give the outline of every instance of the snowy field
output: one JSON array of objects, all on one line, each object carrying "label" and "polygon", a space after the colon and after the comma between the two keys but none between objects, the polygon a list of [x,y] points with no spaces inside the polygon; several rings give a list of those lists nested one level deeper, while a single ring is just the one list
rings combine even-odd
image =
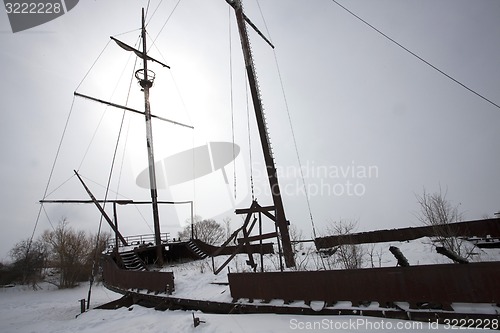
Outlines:
[{"label": "snowy field", "polygon": [[[17,286],[10,288],[0,288],[0,333],[21,332],[52,333],[61,332],[97,332],[102,333],[121,332],[212,332],[216,333],[235,332],[379,332],[442,332],[450,330],[446,326],[427,323],[355,316],[308,316],[263,314],[241,315],[223,315],[195,313],[204,323],[197,327],[193,326],[192,311],[157,311],[135,305],[128,309],[124,308],[116,310],[91,310],[77,317],[80,312],[80,300],[87,297],[88,283],[71,290],[59,290],[51,284],[45,283],[40,285],[42,289],[35,291],[29,286]],[[165,267],[164,271],[174,271],[176,287],[173,296],[178,297],[227,302],[231,302],[229,287],[219,283],[227,281],[227,268],[215,277],[212,271],[212,260],[206,259]],[[450,260],[435,252],[431,241],[427,237],[410,242],[398,242],[378,244],[374,247],[368,245],[365,252],[372,253],[373,260],[367,260],[365,266],[395,266],[396,260],[387,250],[390,245],[398,246],[407,257],[411,265],[443,263]],[[93,287],[91,308],[118,299],[121,295],[107,290],[101,284]],[[301,266],[314,270],[323,265],[317,255],[305,248],[297,254]],[[476,259],[487,260],[500,260],[500,249],[482,250],[476,249]],[[238,255],[229,265],[231,272],[248,270],[245,255]],[[456,312],[473,311],[495,313],[496,309],[489,305],[474,309],[467,305],[457,305]],[[264,264],[267,270],[275,270],[279,265],[278,256],[266,254]],[[215,257],[215,266],[220,265],[227,257]],[[292,306],[305,306],[302,301]],[[261,259],[255,254],[256,263]],[[345,308],[351,304],[339,304]],[[273,300],[277,304],[283,301]]]},{"label": "snowy field", "polygon": [[[153,332],[157,333],[174,332],[212,332],[216,333],[235,332],[366,332],[446,332],[445,326],[428,323],[353,316],[305,316],[260,314],[250,315],[223,315],[207,314],[196,312],[195,315],[205,322],[194,328],[191,311],[157,311],[135,305],[128,309],[124,308],[116,310],[91,310],[77,317],[80,311],[79,299],[87,297],[88,285],[83,285],[71,290],[57,290],[53,286],[45,284],[43,290],[33,291],[30,287],[22,286],[0,289],[0,333],[21,332],[51,333],[76,332],[116,333],[133,332]],[[121,295],[111,292],[100,285],[93,288],[93,307],[118,298]]]}]

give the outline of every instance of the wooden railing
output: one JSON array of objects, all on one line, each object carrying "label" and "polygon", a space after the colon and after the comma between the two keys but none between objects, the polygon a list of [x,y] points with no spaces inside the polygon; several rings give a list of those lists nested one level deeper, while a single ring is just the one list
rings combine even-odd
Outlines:
[{"label": "wooden railing", "polygon": [[[155,234],[144,234],[140,235],[136,235],[123,237],[129,245],[134,246],[134,245],[149,244],[153,245],[155,242]],[[170,233],[161,233],[160,236],[162,243],[166,243],[170,241]],[[110,249],[116,246],[116,238],[110,238],[107,242],[107,248]],[[119,241],[117,246],[121,247],[124,245]]]},{"label": "wooden railing", "polygon": [[120,269],[114,261],[109,255],[105,255],[102,259],[103,278],[105,285],[111,289],[124,293],[130,290],[136,291],[139,290],[144,290],[150,292],[171,294],[174,289],[174,276],[173,272],[143,271],[135,271],[123,269]]}]

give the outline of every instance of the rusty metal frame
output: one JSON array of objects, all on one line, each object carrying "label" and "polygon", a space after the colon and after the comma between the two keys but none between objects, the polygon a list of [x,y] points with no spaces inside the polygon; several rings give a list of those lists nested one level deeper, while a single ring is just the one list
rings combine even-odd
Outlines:
[{"label": "rusty metal frame", "polygon": [[299,271],[252,273],[228,273],[231,295],[235,299],[260,299],[264,300],[281,299],[288,301],[300,300],[311,301],[324,301],[330,303],[341,301],[351,301],[354,306],[364,301],[376,301],[383,305],[395,302],[408,302],[412,308],[418,308],[420,303],[439,304],[446,309],[450,309],[450,304],[454,302],[477,303],[500,303],[500,285],[497,280],[500,275],[500,262],[483,262],[464,265],[450,264],[376,268],[322,271]]},{"label": "rusty metal frame", "polygon": [[455,236],[485,236],[489,235],[493,237],[500,237],[500,218],[487,219],[468,221],[453,223],[441,226],[431,226],[413,227],[385,230],[379,230],[367,232],[363,232],[346,235],[337,235],[315,238],[316,249],[329,248],[340,245],[349,244],[377,243],[395,241],[403,241],[417,239],[423,237],[430,237],[442,234],[444,228]]},{"label": "rusty metal frame", "polygon": [[218,314],[253,314],[257,313],[280,314],[310,315],[317,316],[346,316],[375,317],[406,320],[420,321],[426,323],[431,323],[449,324],[451,320],[462,320],[467,319],[469,325],[472,319],[472,327],[481,327],[487,325],[494,320],[500,320],[500,314],[462,313],[430,310],[430,311],[393,309],[370,309],[361,307],[356,310],[344,308],[329,307],[325,305],[322,309],[314,309],[307,305],[301,306],[273,305],[262,303],[230,303],[188,299],[165,296],[146,294],[130,291],[126,291],[111,287],[110,289],[124,295],[122,298],[100,306],[96,309],[104,309],[113,310],[122,307],[129,307],[135,304],[155,309],[160,311],[173,310],[192,310]]}]

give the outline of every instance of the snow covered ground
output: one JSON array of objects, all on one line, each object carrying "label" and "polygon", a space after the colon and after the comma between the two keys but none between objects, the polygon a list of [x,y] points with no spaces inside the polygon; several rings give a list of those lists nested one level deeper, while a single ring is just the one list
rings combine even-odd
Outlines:
[{"label": "snow covered ground", "polygon": [[[212,332],[216,333],[235,332],[345,332],[445,332],[445,326],[428,323],[353,316],[303,316],[262,314],[248,315],[220,315],[194,312],[204,323],[194,328],[191,311],[157,311],[135,305],[130,308],[123,308],[116,310],[91,310],[77,317],[80,311],[79,299],[87,297],[88,285],[84,284],[72,290],[59,290],[45,283],[43,290],[33,291],[30,287],[22,286],[0,289],[0,333],[21,332],[51,333],[76,332],[102,333],[149,332],[161,333],[170,332]],[[111,292],[100,285],[93,288],[92,306],[96,306],[118,298],[121,295]]]},{"label": "snow covered ground", "polygon": [[[60,332],[97,332],[102,333],[121,332],[218,332],[325,332],[329,331],[344,332],[436,332],[448,331],[445,326],[429,323],[354,316],[308,316],[263,314],[241,315],[221,315],[194,312],[204,323],[195,328],[193,324],[192,311],[157,311],[135,305],[130,308],[123,308],[116,310],[91,310],[77,317],[80,312],[80,299],[87,297],[88,283],[71,290],[58,290],[51,284],[41,284],[42,289],[35,291],[29,286],[16,286],[12,288],[0,288],[0,333],[21,332],[53,333]],[[212,271],[212,260],[207,259],[169,266],[164,270],[173,271],[175,276],[176,289],[173,296],[178,297],[230,302],[231,298],[228,286],[220,283],[227,282],[227,268],[215,277]],[[390,245],[398,246],[406,256],[411,265],[449,262],[448,259],[436,253],[429,239],[425,238],[409,242],[398,242],[378,244],[372,249],[372,245],[366,245],[365,250],[373,253],[374,266],[395,266],[396,261],[387,250]],[[91,308],[117,299],[122,296],[97,285],[93,287]],[[317,255],[304,248],[298,255],[303,259],[301,263],[311,269],[317,269],[320,263]],[[245,255],[238,255],[229,265],[231,272],[248,270]],[[480,250],[482,260],[500,260],[500,249]],[[274,255],[266,255],[264,265],[269,271],[278,268],[278,257]],[[221,264],[227,257],[219,257],[214,259],[216,267]],[[490,304],[480,312],[489,312],[494,311]],[[471,311],[470,305],[459,305],[466,308],[456,310]],[[340,306],[349,307],[351,302],[341,302]],[[371,268],[371,260],[367,260],[365,266]],[[306,306],[298,302],[292,306]],[[260,260],[256,255],[256,263]]]}]

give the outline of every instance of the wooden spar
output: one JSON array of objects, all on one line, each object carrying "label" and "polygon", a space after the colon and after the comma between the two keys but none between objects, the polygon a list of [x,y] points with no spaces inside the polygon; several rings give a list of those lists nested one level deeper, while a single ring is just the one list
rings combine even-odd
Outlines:
[{"label": "wooden spar", "polygon": [[275,221],[281,236],[286,267],[295,267],[295,261],[290,239],[288,227],[289,222],[286,219],[276,170],[269,140],[267,127],[264,116],[262,103],[257,84],[257,80],[248,35],[245,22],[245,18],[240,0],[225,0],[234,8],[244,56],[246,70],[252,97],[260,138],[262,148],[272,196],[276,213],[276,219]]},{"label": "wooden spar", "polygon": [[79,200],[73,200],[69,199],[67,200],[40,200],[39,202],[43,204],[44,203],[50,203],[71,204],[86,204],[98,202],[99,203],[110,203],[123,205],[130,204],[140,204],[131,200]]},{"label": "wooden spar", "polygon": [[275,48],[275,47],[267,37],[259,30],[247,16],[243,13],[243,17],[245,21],[249,24],[260,37],[273,49]]},{"label": "wooden spar", "polygon": [[96,199],[76,170],[74,170],[74,172],[84,187],[85,189],[92,201],[96,206],[115,233],[117,236],[121,241],[124,246],[127,246],[128,244],[124,237],[121,234],[115,226],[113,222]]},{"label": "wooden spar", "polygon": [[146,126],[146,139],[148,156],[150,189],[152,205],[155,240],[157,259],[158,266],[163,266],[163,253],[161,241],[158,202],[156,175],[153,143],[151,119],[151,114],[149,96],[149,90],[152,86],[153,82],[148,78],[147,56],[146,33],[144,7],[142,10],[142,27],[141,31],[142,39],[143,79],[139,81],[143,89],[144,95],[145,113],[144,111]]},{"label": "wooden spar", "polygon": [[165,67],[170,69],[170,66],[167,65],[147,55],[144,57],[144,53],[127,44],[111,36],[110,37],[111,39],[116,42],[119,46],[128,51],[132,51],[133,52],[139,57],[142,59],[149,60],[157,63]]},{"label": "wooden spar", "polygon": [[[117,204],[115,201],[113,204],[113,213],[115,225],[116,230],[120,230],[118,228],[118,223],[117,208]],[[119,245],[118,242],[118,237],[115,237],[115,254],[118,254]]]},{"label": "wooden spar", "polygon": [[[85,204],[97,202],[100,203],[115,203],[121,205],[125,205],[129,204],[136,205],[151,204],[151,201],[141,201],[125,200],[121,199],[117,200],[107,199],[109,200],[94,200],[96,201],[90,200],[40,200],[39,203],[45,203],[78,204]],[[192,201],[158,201],[158,204],[188,204],[188,203],[192,205]]]},{"label": "wooden spar", "polygon": [[[145,115],[145,112],[144,112],[131,108],[114,103],[106,101],[86,95],[77,92],[73,92],[75,96],[101,103],[106,105],[125,110],[135,113],[143,115]],[[174,121],[160,116],[152,115],[151,113],[151,117],[177,125],[185,127],[192,129],[194,129],[194,127],[193,126]]]}]

